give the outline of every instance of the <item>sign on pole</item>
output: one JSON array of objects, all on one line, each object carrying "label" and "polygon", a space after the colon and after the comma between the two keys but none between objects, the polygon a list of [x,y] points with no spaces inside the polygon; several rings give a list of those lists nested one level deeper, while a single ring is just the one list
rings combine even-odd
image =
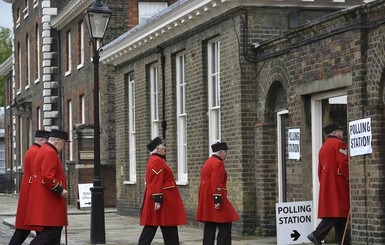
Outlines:
[{"label": "sign on pole", "polygon": [[310,243],[306,236],[311,233],[313,229],[312,201],[304,201],[302,202],[296,202],[276,203],[276,215],[277,237],[277,245],[284,245],[295,244]]},{"label": "sign on pole", "polygon": [[300,151],[300,129],[298,128],[294,128],[296,129],[288,129],[288,159],[292,159],[299,160],[301,156]]},{"label": "sign on pole", "polygon": [[93,185],[92,183],[86,183],[84,184],[78,184],[79,196],[79,200],[80,208],[91,207],[91,193],[90,188],[94,186]]}]

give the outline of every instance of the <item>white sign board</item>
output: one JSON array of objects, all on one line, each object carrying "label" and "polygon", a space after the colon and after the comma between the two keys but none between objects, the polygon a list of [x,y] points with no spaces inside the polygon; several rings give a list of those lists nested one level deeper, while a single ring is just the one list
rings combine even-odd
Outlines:
[{"label": "white sign board", "polygon": [[298,128],[296,129],[289,129],[288,132],[288,159],[292,159],[299,160],[300,158],[300,129]]},{"label": "white sign board", "polygon": [[80,208],[91,207],[91,193],[90,188],[94,186],[93,185],[92,183],[87,183],[85,184],[78,184],[79,196],[79,198]]},{"label": "white sign board", "polygon": [[354,156],[368,154],[372,153],[372,147],[371,143],[372,141],[371,118],[365,118],[367,119],[362,119],[350,122],[349,123],[349,134],[350,138],[349,142],[350,156]]},{"label": "white sign board", "polygon": [[301,202],[296,202],[276,203],[276,215],[277,237],[277,245],[299,244],[306,243],[312,243],[307,239],[307,235],[313,231],[313,222],[312,201],[305,201]]}]

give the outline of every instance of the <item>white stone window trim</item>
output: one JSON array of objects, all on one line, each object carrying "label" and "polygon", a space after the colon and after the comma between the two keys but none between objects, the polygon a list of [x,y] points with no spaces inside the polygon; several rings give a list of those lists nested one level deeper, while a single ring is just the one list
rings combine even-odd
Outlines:
[{"label": "white stone window trim", "polygon": [[151,99],[151,106],[150,110],[151,114],[151,139],[155,138],[155,137],[159,136],[160,129],[159,126],[160,122],[159,117],[159,99],[158,68],[158,64],[154,64],[150,66],[150,79]]},{"label": "white stone window trim", "polygon": [[178,185],[188,185],[188,177],[187,154],[187,124],[186,101],[186,86],[185,65],[185,61],[186,55],[183,51],[175,57],[176,69],[176,91],[177,96],[176,100],[177,116],[177,150],[178,154],[177,159],[177,181],[176,181]]},{"label": "white stone window trim", "polygon": [[[209,42],[207,47],[208,55],[207,63],[208,67],[208,74],[207,72],[208,80],[208,105],[209,127],[209,151],[211,154],[211,149],[210,145],[216,142],[221,142],[221,117],[220,94],[220,43],[219,39],[214,39]],[[216,66],[212,67],[213,62]],[[215,91],[215,97],[213,95]]]},{"label": "white stone window trim", "polygon": [[136,100],[135,91],[135,83],[134,74],[132,73],[128,75],[128,99],[129,113],[128,117],[129,127],[129,183],[136,183],[137,178],[137,174],[136,167],[137,169],[136,148],[136,129],[135,125],[136,117],[136,109],[135,98]]}]

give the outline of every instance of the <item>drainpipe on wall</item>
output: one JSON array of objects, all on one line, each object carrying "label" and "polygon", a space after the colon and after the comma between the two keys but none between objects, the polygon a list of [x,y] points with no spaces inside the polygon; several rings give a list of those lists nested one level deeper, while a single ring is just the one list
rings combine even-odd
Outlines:
[{"label": "drainpipe on wall", "polygon": [[165,95],[166,91],[165,86],[165,57],[163,51],[163,47],[162,49],[159,45],[158,47],[160,55],[160,61],[162,73],[162,127],[163,139],[166,139],[167,121],[166,123],[165,114]]}]

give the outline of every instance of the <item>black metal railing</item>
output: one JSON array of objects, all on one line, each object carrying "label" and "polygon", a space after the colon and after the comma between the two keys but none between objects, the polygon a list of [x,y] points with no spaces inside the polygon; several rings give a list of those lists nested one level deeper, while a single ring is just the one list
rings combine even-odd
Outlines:
[{"label": "black metal railing", "polygon": [[21,181],[23,174],[22,172],[16,172],[11,173],[6,173],[0,174],[0,193],[4,193],[8,194],[15,193],[19,193],[19,189]]}]

